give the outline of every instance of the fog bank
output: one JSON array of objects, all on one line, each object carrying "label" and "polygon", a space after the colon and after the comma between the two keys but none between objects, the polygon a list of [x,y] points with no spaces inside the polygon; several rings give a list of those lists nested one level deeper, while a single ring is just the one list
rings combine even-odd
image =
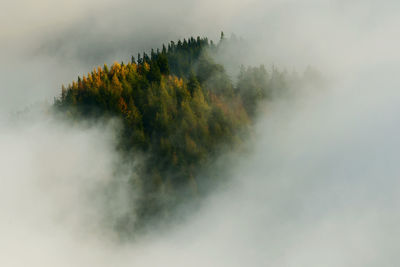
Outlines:
[{"label": "fog bank", "polygon": [[104,206],[115,211],[115,218],[125,212],[126,194],[123,184],[128,173],[117,174],[121,179],[115,199],[98,197],[114,176],[120,159],[114,149],[115,125],[100,125],[92,127],[73,126],[53,119],[47,115],[33,116],[29,123],[11,124],[2,121],[0,128],[0,176],[3,185],[0,190],[0,208],[2,215],[0,225],[0,265],[13,266],[182,266],[398,266],[399,185],[398,179],[399,137],[399,92],[398,66],[400,59],[397,31],[399,3],[395,1],[296,1],[286,0],[260,1],[157,1],[149,3],[137,1],[44,1],[4,1],[0,10],[0,32],[2,65],[0,69],[0,118],[39,101],[50,101],[59,94],[59,86],[105,62],[129,59],[131,55],[170,40],[191,35],[206,35],[218,40],[220,30],[243,37],[250,48],[236,55],[246,64],[264,63],[268,66],[274,64],[301,72],[309,64],[320,70],[330,83],[330,87],[301,91],[295,98],[268,103],[256,124],[255,139],[250,141],[248,154],[229,158],[225,173],[231,181],[207,199],[200,210],[183,224],[171,229],[148,234],[133,243],[118,244],[104,225],[108,223],[101,211]]}]

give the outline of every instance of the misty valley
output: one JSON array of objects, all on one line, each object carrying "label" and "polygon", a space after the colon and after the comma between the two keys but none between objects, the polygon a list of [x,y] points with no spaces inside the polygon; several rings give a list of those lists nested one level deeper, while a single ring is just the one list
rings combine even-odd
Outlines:
[{"label": "misty valley", "polygon": [[399,267],[400,149],[400,87],[399,70],[400,60],[398,32],[400,1],[286,0],[249,0],[241,1],[219,0],[56,0],[0,0],[0,267],[254,267]]}]

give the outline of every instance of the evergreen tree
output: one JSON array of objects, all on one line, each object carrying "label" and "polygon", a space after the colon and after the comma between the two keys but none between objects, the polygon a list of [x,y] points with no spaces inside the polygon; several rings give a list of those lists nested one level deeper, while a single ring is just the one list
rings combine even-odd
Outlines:
[{"label": "evergreen tree", "polygon": [[[206,38],[192,37],[176,43],[172,41],[167,46],[163,45],[161,51],[152,49],[149,57],[146,53],[138,54],[136,62],[133,56],[130,63],[115,63],[109,68],[105,63],[103,68],[98,68],[62,89],[60,98],[55,100],[55,106],[75,120],[116,117],[120,119],[123,125],[117,147],[127,160],[131,160],[132,151],[144,153],[147,159],[138,167],[142,194],[138,206],[132,208],[132,213],[136,213],[141,222],[170,209],[189,195],[200,194],[197,176],[222,146],[234,147],[241,139],[240,131],[247,129],[251,120],[255,116],[258,103],[275,95],[275,93],[287,89],[287,74],[273,68],[270,74],[263,66],[246,68],[242,66],[236,84],[233,83],[222,65],[216,63],[211,55],[210,51],[218,52],[223,46],[216,46]],[[137,186],[137,180],[132,177],[131,186]],[[221,31],[221,41],[227,41]]]}]

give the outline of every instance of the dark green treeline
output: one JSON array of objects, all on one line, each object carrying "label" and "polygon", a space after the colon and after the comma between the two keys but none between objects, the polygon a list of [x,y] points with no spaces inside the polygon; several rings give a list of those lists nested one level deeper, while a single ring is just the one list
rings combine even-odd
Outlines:
[{"label": "dark green treeline", "polygon": [[125,156],[126,160],[134,160],[135,154],[141,153],[146,157],[136,171],[137,175],[132,179],[131,186],[142,193],[132,211],[135,215],[135,222],[130,221],[129,216],[119,222],[121,228],[130,229],[145,223],[152,218],[165,218],[178,203],[202,194],[198,175],[217,154],[221,147],[232,147],[241,143],[256,113],[258,104],[263,100],[270,98],[274,92],[288,90],[288,78],[286,74],[275,69],[268,71],[263,67],[242,67],[235,83],[226,73],[223,66],[214,62],[211,56],[221,52],[221,42],[230,42],[222,37],[217,45],[205,38],[193,37],[164,45],[159,49],[133,57],[129,63],[114,63],[111,67],[105,66],[94,70],[66,87],[63,86],[61,95],[55,102],[55,107],[75,120],[117,117],[121,119],[123,126],[119,136],[118,148]]}]

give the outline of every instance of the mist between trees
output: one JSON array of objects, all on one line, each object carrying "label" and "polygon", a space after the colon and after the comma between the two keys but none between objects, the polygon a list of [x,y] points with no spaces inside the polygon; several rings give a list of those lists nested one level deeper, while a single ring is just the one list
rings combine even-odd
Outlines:
[{"label": "mist between trees", "polygon": [[256,67],[237,65],[238,73],[235,78],[228,75],[222,63],[227,54],[243,45],[242,40],[233,36],[227,40],[222,32],[218,43],[200,37],[174,41],[148,53],[139,54],[127,63],[123,62],[97,68],[62,89],[61,96],[55,99],[54,108],[71,121],[98,121],[118,118],[121,122],[116,147],[125,162],[136,162],[132,176],[128,182],[132,195],[130,211],[114,220],[112,227],[125,236],[137,232],[156,222],[165,224],[176,219],[175,210],[197,203],[214,187],[222,181],[220,170],[213,162],[224,153],[238,153],[246,147],[246,143],[251,137],[252,127],[261,106],[268,106],[268,102],[274,99],[292,96],[300,89],[322,82],[318,73],[309,69],[301,76],[294,72],[281,71],[274,67],[268,71],[263,65]]}]

